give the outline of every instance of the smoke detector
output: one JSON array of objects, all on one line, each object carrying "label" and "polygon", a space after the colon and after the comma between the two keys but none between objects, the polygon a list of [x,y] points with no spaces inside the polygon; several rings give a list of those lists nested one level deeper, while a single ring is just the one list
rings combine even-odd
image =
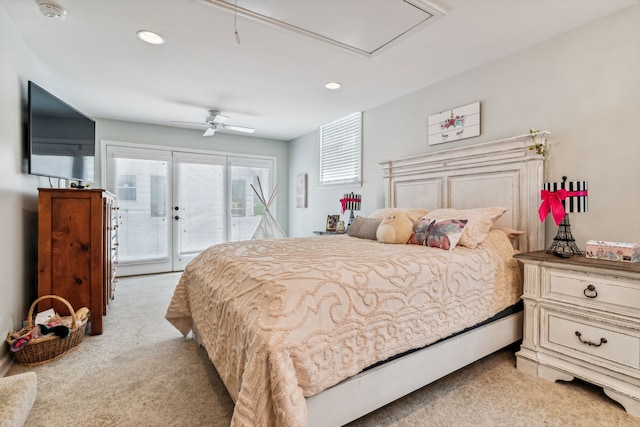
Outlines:
[{"label": "smoke detector", "polygon": [[39,0],[38,3],[40,12],[46,17],[48,18],[64,20],[66,17],[67,12],[63,7],[53,1],[49,0]]}]

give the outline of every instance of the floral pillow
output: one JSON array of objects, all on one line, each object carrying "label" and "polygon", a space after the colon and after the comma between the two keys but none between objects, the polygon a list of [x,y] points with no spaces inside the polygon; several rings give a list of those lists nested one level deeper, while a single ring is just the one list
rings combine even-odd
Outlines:
[{"label": "floral pillow", "polygon": [[487,237],[491,228],[499,217],[503,215],[506,209],[501,207],[489,207],[487,208],[459,209],[447,208],[430,211],[424,218],[431,221],[454,218],[467,220],[467,223],[459,243],[460,245],[473,249]]},{"label": "floral pillow", "polygon": [[438,248],[449,251],[456,247],[462,236],[465,227],[468,221],[455,219],[431,220],[423,216],[414,226],[414,231],[408,243]]}]

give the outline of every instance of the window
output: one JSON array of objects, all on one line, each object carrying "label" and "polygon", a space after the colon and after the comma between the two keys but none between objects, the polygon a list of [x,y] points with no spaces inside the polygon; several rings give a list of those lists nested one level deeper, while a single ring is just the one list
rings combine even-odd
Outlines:
[{"label": "window", "polygon": [[320,184],[361,183],[361,134],[362,112],[357,112],[321,127],[320,132],[320,171],[319,176]]},{"label": "window", "polygon": [[136,175],[119,175],[118,180],[117,195],[120,200],[128,200],[135,201],[137,196],[136,193]]},{"label": "window", "polygon": [[168,193],[166,176],[160,175],[150,175],[150,195],[151,217],[164,217],[166,214],[167,205],[166,198],[167,193]]}]

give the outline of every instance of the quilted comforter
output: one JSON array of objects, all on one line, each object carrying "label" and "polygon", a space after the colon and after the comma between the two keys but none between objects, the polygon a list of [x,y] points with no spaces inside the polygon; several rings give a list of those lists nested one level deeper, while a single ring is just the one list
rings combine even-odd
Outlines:
[{"label": "quilted comforter", "polygon": [[513,257],[514,250],[504,233],[494,230],[475,250],[459,247],[452,251],[413,245],[393,245],[347,236],[275,239],[221,244],[208,248],[187,266],[176,288],[166,316],[184,335],[195,329],[235,403],[232,426],[304,426],[307,420],[305,397],[314,395],[373,364],[410,349],[422,347],[489,318],[519,300],[522,290],[519,267]]}]

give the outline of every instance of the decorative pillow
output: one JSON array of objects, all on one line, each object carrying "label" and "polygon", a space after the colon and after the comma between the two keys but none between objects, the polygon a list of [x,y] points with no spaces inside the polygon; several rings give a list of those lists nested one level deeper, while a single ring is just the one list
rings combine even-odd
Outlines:
[{"label": "decorative pillow", "polygon": [[463,231],[468,221],[467,220],[449,219],[444,219],[446,220],[434,221],[428,227],[425,245],[431,247],[435,247],[446,250],[453,250],[463,235]]},{"label": "decorative pillow", "polygon": [[382,220],[381,219],[367,218],[360,216],[356,216],[349,227],[347,233],[349,236],[367,239],[376,240],[376,232],[379,225]]},{"label": "decorative pillow", "polygon": [[414,227],[414,231],[408,243],[430,246],[446,250],[452,250],[457,245],[463,234],[463,231],[468,221],[455,219],[431,220],[423,218],[416,223]]},{"label": "decorative pillow", "polygon": [[508,209],[500,207],[491,207],[487,208],[461,209],[446,208],[431,211],[424,217],[428,220],[457,219],[466,219],[467,223],[463,231],[459,244],[472,249],[486,239],[495,221]]},{"label": "decorative pillow", "polygon": [[425,245],[426,237],[427,239],[428,229],[429,225],[434,221],[430,220],[423,216],[414,224],[413,231],[409,239],[408,244]]},{"label": "decorative pillow", "polygon": [[416,208],[382,208],[376,210],[367,217],[371,218],[384,219],[388,214],[394,211],[405,211],[408,215],[416,220],[422,217],[430,211],[426,209]]}]

